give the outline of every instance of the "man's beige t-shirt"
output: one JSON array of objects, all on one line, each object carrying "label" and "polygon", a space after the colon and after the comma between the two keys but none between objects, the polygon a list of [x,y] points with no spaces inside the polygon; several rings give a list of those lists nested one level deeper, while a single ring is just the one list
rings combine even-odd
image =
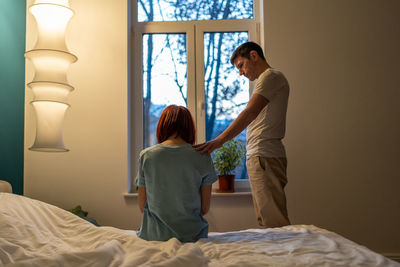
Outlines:
[{"label": "man's beige t-shirt", "polygon": [[259,114],[254,121],[250,123],[247,129],[247,158],[256,156],[269,157],[286,157],[285,148],[281,141],[285,135],[286,114],[289,94],[289,84],[285,77],[280,71],[268,67],[259,77],[253,92],[264,96],[269,102]]}]

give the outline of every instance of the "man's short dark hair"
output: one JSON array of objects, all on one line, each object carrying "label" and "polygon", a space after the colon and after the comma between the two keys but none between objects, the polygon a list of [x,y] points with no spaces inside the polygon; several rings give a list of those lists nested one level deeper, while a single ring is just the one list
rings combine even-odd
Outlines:
[{"label": "man's short dark hair", "polygon": [[241,57],[250,58],[250,52],[254,50],[255,51],[256,51],[259,56],[264,60],[265,60],[265,58],[262,49],[257,43],[249,41],[249,42],[244,43],[237,47],[233,53],[230,59],[231,64],[234,65],[236,58]]}]

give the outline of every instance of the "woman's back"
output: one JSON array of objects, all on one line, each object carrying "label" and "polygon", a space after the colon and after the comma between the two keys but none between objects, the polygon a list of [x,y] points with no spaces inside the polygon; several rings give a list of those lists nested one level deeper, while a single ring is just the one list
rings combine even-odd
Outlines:
[{"label": "woman's back", "polygon": [[138,231],[138,236],[147,240],[159,240],[163,241],[175,237],[184,242],[188,242],[195,241],[203,237],[207,237],[208,231],[208,223],[203,217],[201,213],[201,200],[200,187],[210,185],[217,179],[210,155],[201,154],[194,149],[190,144],[180,145],[167,145],[159,144],[142,151],[139,158],[139,169],[137,178],[137,183],[139,187],[145,187],[147,200],[143,212],[143,219],[141,228]]}]

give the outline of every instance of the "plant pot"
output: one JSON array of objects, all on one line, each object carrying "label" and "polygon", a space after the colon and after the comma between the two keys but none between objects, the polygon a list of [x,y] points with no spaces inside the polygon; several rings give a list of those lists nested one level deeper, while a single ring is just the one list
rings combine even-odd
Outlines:
[{"label": "plant pot", "polygon": [[219,189],[215,191],[217,192],[220,193],[233,193],[234,191],[234,179],[235,175],[219,175],[218,177],[219,185]]}]

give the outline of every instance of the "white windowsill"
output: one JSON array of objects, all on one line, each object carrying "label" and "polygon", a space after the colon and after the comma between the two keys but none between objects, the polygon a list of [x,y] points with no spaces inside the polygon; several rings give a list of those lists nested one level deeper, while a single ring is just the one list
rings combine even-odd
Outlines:
[{"label": "white windowsill", "polygon": [[[218,181],[213,184],[212,191],[212,196],[250,196],[252,195],[248,180],[235,180],[235,192],[231,193],[219,193],[215,191],[218,189]],[[139,193],[123,193],[124,197],[130,198],[133,197],[137,197]]]},{"label": "white windowsill", "polygon": [[[249,191],[236,191],[232,193],[219,193],[215,191],[213,191],[212,194],[212,196],[219,196],[217,197],[224,196],[250,196],[253,194]],[[127,198],[134,198],[138,197],[138,193],[124,193],[123,196]]]},{"label": "white windowsill", "polygon": [[220,193],[213,191],[212,194],[212,196],[250,196],[253,194],[249,191],[236,191],[232,193]]},{"label": "white windowsill", "polygon": [[123,196],[127,198],[129,198],[136,197],[134,198],[138,197],[138,193],[124,193]]}]

